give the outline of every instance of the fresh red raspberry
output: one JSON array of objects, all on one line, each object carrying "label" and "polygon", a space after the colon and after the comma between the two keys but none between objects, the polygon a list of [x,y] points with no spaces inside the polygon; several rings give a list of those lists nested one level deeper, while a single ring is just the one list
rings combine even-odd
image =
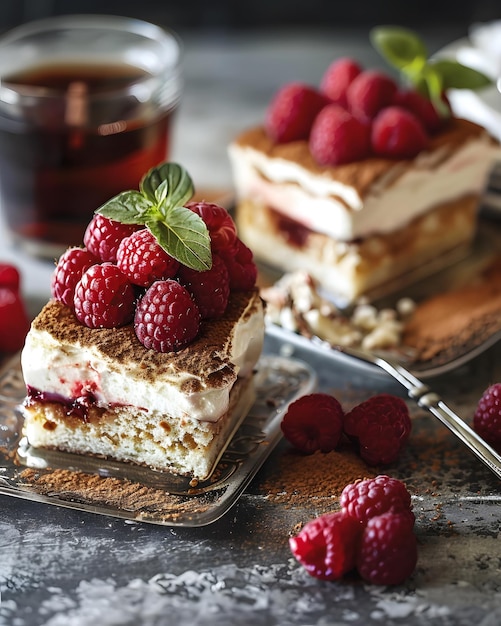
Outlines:
[{"label": "fresh red raspberry", "polygon": [[235,248],[220,250],[219,253],[227,265],[231,290],[240,291],[249,291],[255,286],[257,278],[257,267],[254,261],[252,252],[238,237],[234,247]]},{"label": "fresh red raspberry", "polygon": [[370,155],[370,126],[356,118],[352,114],[336,104],[331,104],[323,108],[314,121],[309,139],[309,145],[310,151],[315,161],[321,165],[337,165],[362,160]]},{"label": "fresh red raspberry", "polygon": [[422,124],[414,114],[400,107],[391,106],[382,110],[375,119],[372,126],[371,142],[374,153],[381,156],[391,158],[413,158],[428,146],[428,137]]},{"label": "fresh red raspberry", "polygon": [[347,98],[346,94],[348,87],[353,81],[362,71],[362,67],[355,60],[346,57],[335,60],[328,68],[321,79],[320,88],[322,92],[333,102],[347,108]]},{"label": "fresh red raspberry", "polygon": [[355,520],[342,512],[338,512],[326,514],[308,522],[296,536],[289,539],[290,548],[294,556],[305,568],[311,576],[325,580],[338,580],[345,574],[354,569],[356,562],[356,556],[363,527]]},{"label": "fresh red raspberry", "polygon": [[174,277],[180,266],[179,262],[168,254],[159,244],[153,234],[147,229],[141,229],[122,239],[117,250],[117,265],[133,284],[144,287],[148,287],[156,281]]},{"label": "fresh red raspberry", "polygon": [[394,99],[393,104],[409,111],[414,114],[423,125],[427,132],[431,134],[435,133],[443,127],[444,123],[444,118],[438,112],[431,101],[423,95],[415,90],[411,89],[407,89],[396,92]]},{"label": "fresh red raspberry", "polygon": [[76,285],[83,275],[91,266],[99,263],[97,257],[87,250],[83,248],[72,247],[66,250],[59,259],[51,280],[51,293],[54,298],[73,309],[74,305],[74,295]]},{"label": "fresh red raspberry", "polygon": [[404,483],[386,475],[380,475],[374,478],[359,480],[345,486],[340,497],[340,503],[343,509],[349,515],[364,525],[373,517],[389,512],[408,515],[413,524],[415,518],[411,507],[411,496]]},{"label": "fresh red raspberry", "polygon": [[234,248],[237,238],[237,232],[235,224],[233,220],[226,209],[216,204],[203,201],[201,202],[190,202],[185,206],[200,216],[208,228],[211,239],[211,251],[230,250]]},{"label": "fresh red raspberry", "polygon": [[287,84],[278,90],[267,109],[265,120],[265,126],[268,136],[277,143],[284,143],[308,138],[313,121],[321,109],[329,102],[328,98],[317,90],[302,83],[294,82]]},{"label": "fresh red raspberry", "polygon": [[0,352],[11,353],[16,352],[22,348],[30,324],[22,297],[19,291],[19,284],[14,288],[7,286],[0,285]]},{"label": "fresh red raspberry", "polygon": [[110,262],[115,263],[117,259],[117,252],[120,242],[124,239],[140,228],[136,225],[123,224],[107,218],[98,214],[94,214],[93,218],[87,227],[85,232],[83,241],[86,248],[103,262]]},{"label": "fresh red raspberry", "polygon": [[488,443],[499,452],[501,452],[501,383],[494,383],[485,390],[478,403],[474,414],[473,423],[474,430]]},{"label": "fresh red raspberry", "polygon": [[338,446],[343,430],[343,411],[339,402],[329,394],[321,393],[313,393],[299,398],[290,405],[281,422],[281,429],[286,439],[295,447],[306,454],[310,454],[318,450],[325,453],[333,450]]},{"label": "fresh red raspberry", "polygon": [[368,522],[363,532],[357,557],[357,569],[361,577],[367,582],[378,585],[397,585],[403,583],[413,572],[417,563],[417,540],[408,516],[404,514],[388,512],[382,515],[371,518]]},{"label": "fresh red raspberry", "polygon": [[230,292],[230,286],[228,270],[225,261],[216,254],[212,254],[212,265],[211,269],[202,272],[194,270],[182,265],[179,270],[178,277],[181,284],[185,286],[188,291],[197,305],[202,319],[215,319],[221,317],[224,313],[228,303]]},{"label": "fresh red raspberry", "polygon": [[200,322],[200,314],[198,308],[186,288],[173,279],[158,281],[149,287],[137,305],[134,320],[135,333],[140,342],[148,349],[152,349],[158,352],[165,352],[178,351],[192,341],[198,333]]},{"label": "fresh red raspberry", "polygon": [[391,104],[397,91],[397,84],[392,78],[380,72],[371,70],[367,70],[360,73],[351,83],[348,87],[346,95],[349,109],[355,116],[362,120],[367,121],[373,120],[379,111]]},{"label": "fresh red raspberry", "polygon": [[20,286],[20,276],[19,272],[16,267],[10,264],[6,263],[0,263],[0,287],[7,287],[15,291],[18,291]]},{"label": "fresh red raspberry", "polygon": [[74,303],[74,309],[76,317],[81,323],[90,328],[112,328],[124,325],[132,320],[134,313],[135,292],[131,283],[118,267],[110,263],[105,263],[101,265],[93,265],[84,273],[75,288]]},{"label": "fresh red raspberry", "polygon": [[411,432],[411,421],[407,405],[402,399],[390,394],[382,393],[368,399],[355,407],[345,415],[344,424],[344,431],[351,439],[358,443],[361,458],[370,465],[384,465],[392,463],[397,459]]}]

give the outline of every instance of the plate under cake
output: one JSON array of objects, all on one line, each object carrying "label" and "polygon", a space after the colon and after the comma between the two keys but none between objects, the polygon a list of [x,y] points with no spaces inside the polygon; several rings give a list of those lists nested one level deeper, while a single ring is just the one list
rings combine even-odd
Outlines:
[{"label": "plate under cake", "polygon": [[224,316],[214,320],[204,320],[197,338],[181,351],[163,353],[145,349],[136,337],[132,324],[113,329],[92,329],[78,323],[69,307],[52,299],[33,322],[22,355],[22,367],[28,394],[24,406],[24,433],[32,446],[144,464],[152,468],[203,479],[208,477],[253,399],[252,371],[261,353],[264,333],[263,306],[257,290],[232,293]]}]

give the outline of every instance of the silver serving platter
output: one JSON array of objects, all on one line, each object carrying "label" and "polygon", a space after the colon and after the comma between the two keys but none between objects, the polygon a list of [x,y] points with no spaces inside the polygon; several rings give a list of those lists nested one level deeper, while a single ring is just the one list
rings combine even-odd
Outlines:
[{"label": "silver serving platter", "polygon": [[312,392],[316,388],[317,378],[313,369],[302,361],[274,355],[263,355],[257,365],[254,381],[256,399],[226,449],[210,479],[196,483],[187,478],[130,464],[83,456],[31,449],[22,434],[23,418],[20,406],[26,393],[18,355],[7,363],[0,372],[0,494],[124,519],[168,526],[194,527],[207,525],[219,519],[233,506],[281,438],[280,424],[289,404],[302,395]]},{"label": "silver serving platter", "polygon": [[[267,334],[281,345],[280,352],[285,355],[293,356],[298,352],[309,353],[313,356],[324,356],[335,364],[343,366],[373,376],[377,379],[388,378],[388,374],[373,364],[355,359],[341,349],[334,348],[329,343],[318,338],[307,338],[299,334],[274,324],[267,324]],[[488,337],[483,341],[470,347],[446,361],[437,363],[429,362],[420,363],[416,365],[408,364],[405,359],[401,362],[411,373],[423,380],[429,379],[449,373],[474,359],[496,344],[501,340],[501,329]],[[391,354],[389,350],[387,354],[381,353],[382,357],[389,357],[398,362],[398,354]]]}]

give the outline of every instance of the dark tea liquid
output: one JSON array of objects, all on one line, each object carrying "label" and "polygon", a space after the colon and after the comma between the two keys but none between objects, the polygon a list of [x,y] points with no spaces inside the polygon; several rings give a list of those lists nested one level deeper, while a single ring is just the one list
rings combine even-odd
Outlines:
[{"label": "dark tea liquid", "polygon": [[47,66],[4,78],[3,83],[11,84],[16,91],[21,91],[23,85],[55,90],[59,95],[38,98],[36,106],[28,106],[13,116],[0,109],[0,144],[1,200],[8,224],[16,239],[37,243],[52,254],[55,248],[63,249],[70,245],[82,245],[83,233],[95,210],[110,198],[124,190],[137,189],[141,177],[152,167],[167,158],[171,110],[158,112],[151,104],[140,102],[125,90],[146,76],[142,70],[131,66]]}]

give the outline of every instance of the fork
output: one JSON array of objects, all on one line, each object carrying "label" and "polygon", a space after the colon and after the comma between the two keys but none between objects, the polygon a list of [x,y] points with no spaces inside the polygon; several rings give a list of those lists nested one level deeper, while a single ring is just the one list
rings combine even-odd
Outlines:
[{"label": "fork", "polygon": [[442,400],[440,396],[405,368],[395,361],[361,349],[341,346],[337,346],[334,348],[350,357],[376,365],[388,373],[406,389],[409,397],[416,402],[418,406],[426,410],[436,417],[474,453],[497,477],[501,480],[501,456],[488,444]]}]

